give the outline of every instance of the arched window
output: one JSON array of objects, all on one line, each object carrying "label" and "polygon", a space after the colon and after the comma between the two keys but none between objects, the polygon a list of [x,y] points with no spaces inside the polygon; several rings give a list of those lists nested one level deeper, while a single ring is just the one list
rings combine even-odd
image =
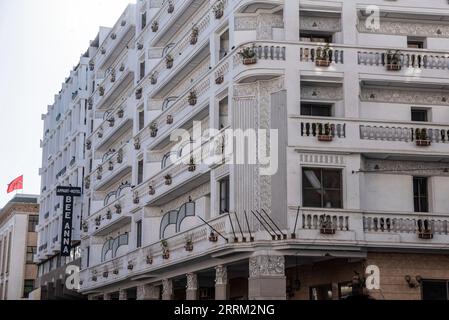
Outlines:
[{"label": "arched window", "polygon": [[108,253],[109,255],[110,253],[112,258],[112,245],[114,240],[110,239],[112,240],[105,241],[107,242],[103,245],[101,259],[102,263],[103,262],[107,260]]},{"label": "arched window", "polygon": [[191,217],[195,216],[195,202],[191,201],[184,204],[177,210],[173,210],[165,214],[162,218],[160,228],[160,239],[164,239],[166,230],[170,225],[174,225],[176,233],[180,232],[181,228],[181,224],[186,217]]},{"label": "arched window", "polygon": [[175,225],[176,227],[177,221],[178,211],[176,210],[174,210],[169,212],[164,215],[161,221],[160,230],[160,239],[166,238],[165,237],[165,232],[167,228],[171,225]]},{"label": "arched window", "polygon": [[164,155],[161,161],[161,169],[163,169],[167,167],[171,164],[173,163],[171,158],[172,156],[176,156],[176,152],[173,152],[171,151]]},{"label": "arched window", "polygon": [[101,261],[103,262],[116,257],[118,249],[123,246],[129,245],[128,244],[129,240],[129,236],[127,233],[121,235],[114,239],[107,240],[103,246],[102,250]]}]

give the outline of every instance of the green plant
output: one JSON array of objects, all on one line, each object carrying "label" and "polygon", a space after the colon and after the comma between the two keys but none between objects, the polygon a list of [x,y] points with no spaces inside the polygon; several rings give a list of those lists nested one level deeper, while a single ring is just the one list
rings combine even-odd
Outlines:
[{"label": "green plant", "polygon": [[256,57],[256,53],[254,45],[251,47],[245,47],[240,51],[238,53],[242,58],[247,59],[251,59]]},{"label": "green plant", "polygon": [[329,61],[331,57],[331,52],[332,52],[328,43],[323,47],[321,47],[317,48],[316,53],[316,59],[319,60],[324,60]]}]

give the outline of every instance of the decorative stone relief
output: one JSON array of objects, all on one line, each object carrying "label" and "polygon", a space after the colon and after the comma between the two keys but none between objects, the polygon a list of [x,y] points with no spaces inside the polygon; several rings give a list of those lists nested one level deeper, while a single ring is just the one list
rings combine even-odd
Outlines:
[{"label": "decorative stone relief", "polygon": [[335,87],[313,86],[301,86],[301,99],[312,100],[343,100],[343,90],[342,86]]},{"label": "decorative stone relief", "polygon": [[257,30],[256,37],[257,40],[269,40],[273,39],[273,28],[284,28],[283,15],[267,14],[260,14],[256,16],[252,15],[244,16],[239,16],[235,18],[235,31],[253,30]]},{"label": "decorative stone relief", "polygon": [[301,155],[300,153],[300,162],[304,164],[324,164],[341,165],[345,163],[344,158],[344,157],[339,155],[323,154],[302,153]]},{"label": "decorative stone relief", "polygon": [[364,170],[375,173],[377,172],[384,174],[392,173],[390,174],[421,175],[428,175],[449,176],[449,173],[445,172],[441,169],[446,167],[440,163],[425,162],[407,161],[378,160],[370,159],[365,159],[364,164]]},{"label": "decorative stone relief", "polygon": [[365,24],[365,20],[359,20],[357,28],[359,32],[369,33],[390,34],[395,35],[418,36],[426,37],[445,38],[449,38],[449,25],[445,24],[434,23],[394,21],[383,19],[381,19],[380,24],[380,28],[376,30],[367,29]]},{"label": "decorative stone relief", "polygon": [[249,258],[249,268],[250,278],[254,278],[264,276],[285,276],[285,260],[284,256],[257,256]]},{"label": "decorative stone relief", "polygon": [[226,267],[222,265],[219,265],[215,267],[216,273],[215,284],[218,285],[226,285],[228,282],[227,272],[227,268]]},{"label": "decorative stone relief", "polygon": [[169,296],[173,294],[173,285],[172,280],[168,279],[163,279],[162,282],[162,292],[163,296]]},{"label": "decorative stone relief", "polygon": [[341,18],[323,17],[317,17],[302,16],[300,19],[300,30],[311,30],[335,32],[340,32],[342,29],[341,22]]},{"label": "decorative stone relief", "polygon": [[185,276],[187,277],[187,282],[186,289],[189,290],[197,290],[198,288],[198,279],[197,274],[191,273],[189,273]]},{"label": "decorative stone relief", "polygon": [[176,210],[188,201],[189,195],[194,200],[202,197],[208,194],[210,194],[210,183],[206,183],[194,189],[190,192],[169,202],[161,207],[164,213],[168,212],[171,210],[176,209]]},{"label": "decorative stone relief", "polygon": [[418,104],[431,105],[449,105],[449,93],[445,93],[440,91],[428,91],[412,89],[405,89],[371,88],[365,88],[362,87],[360,99],[363,101],[384,102],[393,103]]}]

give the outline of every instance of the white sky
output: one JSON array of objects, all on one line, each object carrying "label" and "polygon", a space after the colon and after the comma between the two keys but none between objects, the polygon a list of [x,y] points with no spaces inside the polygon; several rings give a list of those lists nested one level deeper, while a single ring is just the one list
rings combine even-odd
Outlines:
[{"label": "white sky", "polygon": [[0,0],[0,209],[14,194],[6,195],[7,183],[22,174],[24,175],[24,193],[40,194],[40,178],[37,171],[41,166],[41,151],[39,143],[43,133],[43,125],[40,114],[46,113],[47,106],[53,103],[55,94],[59,92],[62,83],[79,60],[80,55],[85,52],[91,40],[96,36],[99,26],[112,26],[130,2],[135,3],[135,0]]}]

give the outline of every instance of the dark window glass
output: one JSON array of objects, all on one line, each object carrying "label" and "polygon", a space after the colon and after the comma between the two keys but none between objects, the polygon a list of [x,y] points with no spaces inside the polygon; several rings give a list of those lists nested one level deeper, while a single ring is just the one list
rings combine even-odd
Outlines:
[{"label": "dark window glass", "polygon": [[144,29],[146,27],[147,19],[147,14],[145,11],[143,14],[142,12],[141,19],[141,29]]},{"label": "dark window glass", "polygon": [[36,226],[38,225],[39,219],[38,215],[29,215],[28,220],[28,232],[35,232],[36,230]]},{"label": "dark window glass", "polygon": [[142,61],[140,64],[140,80],[144,78],[145,74],[145,61]]},{"label": "dark window glass", "polygon": [[144,112],[143,110],[139,112],[138,119],[138,127],[139,131],[143,129],[144,127]]},{"label": "dark window glass", "polygon": [[301,115],[306,116],[316,116],[331,117],[332,115],[332,105],[330,104],[319,104],[305,103],[301,103]]},{"label": "dark window glass", "polygon": [[27,263],[32,264],[33,262],[34,254],[38,253],[37,252],[37,247],[32,246],[28,246],[27,248],[26,261]]},{"label": "dark window glass", "polygon": [[86,254],[87,258],[86,256],[87,260],[86,258],[87,261],[86,262],[86,267],[89,267],[90,265],[90,247],[87,247],[86,250],[87,251]]},{"label": "dark window glass", "polygon": [[412,109],[411,112],[411,120],[414,121],[419,121],[426,122],[428,121],[427,110],[423,109]]},{"label": "dark window glass", "polygon": [[422,283],[422,299],[425,300],[447,300],[449,299],[448,292],[448,285],[449,283],[445,281],[425,281],[425,279]]},{"label": "dark window glass", "polygon": [[28,298],[29,297],[29,293],[33,291],[34,289],[34,280],[25,280],[24,283],[24,298]]},{"label": "dark window glass", "polygon": [[136,230],[137,236],[136,243],[136,247],[139,248],[142,246],[142,221],[138,221],[136,224]]},{"label": "dark window glass", "polygon": [[141,184],[143,181],[143,160],[140,160],[138,163],[138,175],[137,184]]},{"label": "dark window glass", "polygon": [[414,208],[415,212],[428,212],[429,207],[428,206],[428,181],[426,177],[414,177],[413,180],[414,202]]},{"label": "dark window glass", "polygon": [[230,190],[229,177],[223,179],[219,182],[220,202],[220,214],[229,212],[230,202]]},{"label": "dark window glass", "polygon": [[333,38],[332,34],[318,33],[301,32],[300,35],[300,40],[303,41],[316,42],[327,43],[331,43],[333,42]]},{"label": "dark window glass", "polygon": [[343,208],[342,193],[342,171],[339,169],[311,168],[303,168],[303,206],[306,207],[331,208]]}]

